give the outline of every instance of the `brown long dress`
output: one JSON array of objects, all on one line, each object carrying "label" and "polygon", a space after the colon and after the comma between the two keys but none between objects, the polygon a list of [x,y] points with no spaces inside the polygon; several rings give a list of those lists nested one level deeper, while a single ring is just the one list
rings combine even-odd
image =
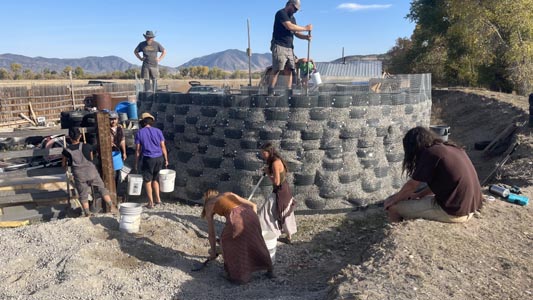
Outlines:
[{"label": "brown long dress", "polygon": [[222,232],[220,240],[223,252],[224,266],[231,280],[238,283],[245,283],[249,281],[253,272],[261,270],[272,270],[272,263],[268,249],[262,236],[261,228],[258,217],[251,207],[240,204],[234,195],[228,193],[220,196],[214,206],[214,213],[226,217],[226,224]]}]

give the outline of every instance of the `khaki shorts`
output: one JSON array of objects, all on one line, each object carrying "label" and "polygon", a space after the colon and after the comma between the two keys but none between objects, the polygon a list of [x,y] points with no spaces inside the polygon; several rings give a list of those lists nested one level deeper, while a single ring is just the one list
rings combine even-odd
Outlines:
[{"label": "khaki shorts", "polygon": [[393,206],[394,210],[405,219],[415,219],[419,218],[447,223],[460,223],[468,221],[473,215],[473,212],[465,216],[455,216],[447,214],[436,202],[433,195],[429,195],[417,200],[405,200],[399,202]]},{"label": "khaki shorts", "polygon": [[271,49],[272,53],[272,63],[273,71],[276,72],[280,70],[284,70],[286,66],[293,71],[295,68],[295,59],[293,49],[281,46],[273,43]]}]

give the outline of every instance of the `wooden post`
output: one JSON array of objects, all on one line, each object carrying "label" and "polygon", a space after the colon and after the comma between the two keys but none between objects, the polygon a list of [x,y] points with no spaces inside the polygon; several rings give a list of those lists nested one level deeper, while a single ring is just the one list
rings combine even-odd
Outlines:
[{"label": "wooden post", "polygon": [[[115,178],[115,172],[113,167],[112,150],[109,115],[104,112],[96,112],[96,121],[98,136],[98,140],[99,150],[101,162],[101,170],[102,178],[107,189],[109,190],[112,202],[117,205],[117,200]],[[107,207],[107,211],[109,211],[111,207]]]},{"label": "wooden post", "polygon": [[71,96],[73,108],[74,111],[76,108],[75,98],[74,93],[73,82],[72,75],[72,71],[69,71],[70,86]]}]

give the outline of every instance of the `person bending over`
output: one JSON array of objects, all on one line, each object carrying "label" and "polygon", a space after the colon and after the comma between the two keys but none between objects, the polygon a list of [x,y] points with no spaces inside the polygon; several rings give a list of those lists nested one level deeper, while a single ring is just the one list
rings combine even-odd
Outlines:
[{"label": "person bending over", "polygon": [[201,217],[206,219],[208,224],[208,235],[210,246],[209,254],[211,259],[216,259],[216,235],[214,223],[214,216],[215,214],[225,217],[226,223],[220,237],[224,262],[224,268],[228,275],[230,281],[240,284],[246,283],[250,281],[252,273],[261,270],[267,270],[267,277],[274,277],[272,263],[270,255],[262,235],[261,227],[256,213],[257,209],[255,204],[233,193],[228,192],[224,193],[220,193],[214,189],[210,189],[205,192],[203,197],[204,203]]}]

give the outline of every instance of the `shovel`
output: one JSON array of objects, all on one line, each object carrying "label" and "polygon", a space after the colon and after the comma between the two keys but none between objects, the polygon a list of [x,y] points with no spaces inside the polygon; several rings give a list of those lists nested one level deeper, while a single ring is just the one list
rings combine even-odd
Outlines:
[{"label": "shovel", "polygon": [[255,193],[257,189],[266,175],[263,175],[259,180],[257,184],[256,184],[247,200],[250,201]]},{"label": "shovel", "polygon": [[203,270],[208,264],[210,261],[216,259],[218,257],[218,253],[213,259],[209,258],[208,258],[202,263],[192,268],[192,269],[190,270],[195,272]]}]

